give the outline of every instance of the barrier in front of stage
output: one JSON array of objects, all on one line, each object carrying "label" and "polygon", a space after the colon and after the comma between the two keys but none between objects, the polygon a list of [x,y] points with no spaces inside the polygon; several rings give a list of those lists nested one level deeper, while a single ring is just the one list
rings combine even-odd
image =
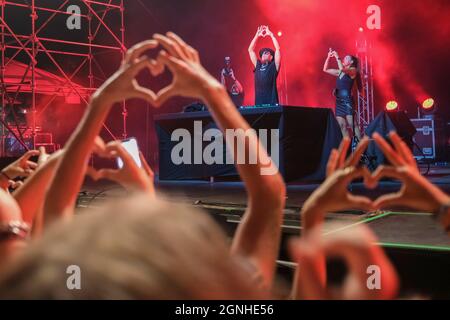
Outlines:
[{"label": "barrier in front of stage", "polygon": [[[262,129],[278,129],[280,134],[279,141],[279,168],[286,182],[303,181],[320,181],[325,178],[327,162],[332,149],[337,148],[342,139],[342,135],[338,124],[331,109],[302,107],[282,106],[281,107],[240,109],[241,113],[255,131]],[[162,115],[155,117],[156,127],[159,143],[159,164],[160,170],[159,174],[160,180],[195,180],[208,179],[212,177],[239,177],[234,165],[220,164],[209,165],[203,164],[194,165],[193,153],[191,164],[175,165],[171,158],[172,149],[180,142],[171,140],[173,132],[178,129],[184,129],[194,135],[194,121],[201,121],[203,130],[217,128],[209,112],[186,113]],[[203,149],[211,142],[204,142]],[[272,149],[269,143],[267,150]]]}]

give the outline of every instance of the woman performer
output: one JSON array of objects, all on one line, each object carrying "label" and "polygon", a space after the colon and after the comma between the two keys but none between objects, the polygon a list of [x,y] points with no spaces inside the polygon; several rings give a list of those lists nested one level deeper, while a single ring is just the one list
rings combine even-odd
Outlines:
[{"label": "woman performer", "polygon": [[[361,76],[359,70],[359,62],[356,57],[349,55],[345,56],[344,60],[341,61],[337,52],[330,49],[324,65],[323,71],[338,78],[334,92],[336,99],[336,116],[344,137],[348,136],[348,127],[354,128],[353,133],[358,139],[361,139],[361,135],[359,125],[354,125],[354,105],[355,105],[352,92],[356,82],[358,90],[360,90],[362,85]],[[336,59],[339,69],[329,69],[329,60],[333,57]]]}]

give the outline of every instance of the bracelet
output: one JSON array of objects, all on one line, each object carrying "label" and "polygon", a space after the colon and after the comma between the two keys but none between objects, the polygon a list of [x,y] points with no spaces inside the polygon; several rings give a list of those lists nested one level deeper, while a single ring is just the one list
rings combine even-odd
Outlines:
[{"label": "bracelet", "polygon": [[2,241],[16,238],[24,240],[28,240],[30,233],[30,228],[28,224],[21,221],[10,221],[9,223],[2,225],[0,225],[0,241]]}]

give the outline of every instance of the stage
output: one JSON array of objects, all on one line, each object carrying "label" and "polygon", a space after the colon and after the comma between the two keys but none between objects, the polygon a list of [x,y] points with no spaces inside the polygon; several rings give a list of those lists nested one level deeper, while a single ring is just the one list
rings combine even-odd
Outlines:
[{"label": "stage", "polygon": [[[390,211],[370,212],[352,211],[331,213],[327,215],[327,221],[339,221],[345,226],[341,230],[325,230],[326,234],[350,229],[358,224],[367,224],[377,235],[379,244],[385,249],[399,272],[402,285],[402,295],[407,297],[409,293],[421,294],[425,297],[442,298],[450,298],[447,286],[450,281],[450,240],[439,225],[432,218],[430,213],[415,212],[404,208],[394,208]],[[241,182],[177,181],[157,181],[156,188],[159,193],[177,201],[196,206],[208,212],[223,228],[231,238],[245,210],[246,198],[244,186]],[[299,213],[304,202],[318,185],[293,183],[287,185],[287,199],[283,222],[283,235],[278,264],[278,275],[284,279],[290,279],[295,266],[290,260],[286,252],[286,242],[290,237],[300,235],[302,230]],[[78,207],[81,212],[86,208],[99,206],[107,199],[125,197],[127,192],[119,186],[109,182],[95,183],[87,180],[78,201]],[[374,197],[400,189],[400,184],[392,181],[383,181],[375,191],[367,191],[361,183],[352,183],[352,193]],[[449,194],[450,191],[450,167],[431,166],[428,178]],[[330,281],[339,281],[344,270],[339,261],[331,261]]]},{"label": "stage", "polygon": [[[330,108],[275,105],[262,107],[239,107],[239,112],[254,131],[278,168],[286,182],[322,181],[325,177],[326,165],[333,148],[338,148],[343,136],[333,112]],[[224,135],[218,131],[215,121],[208,111],[158,115],[154,118],[159,144],[159,172],[161,180],[167,181],[174,180],[198,180],[216,178],[231,179],[239,177],[233,161],[227,161],[234,156],[229,153],[225,141],[229,139],[229,132]],[[239,159],[243,152],[241,147],[234,157]],[[219,147],[212,148],[219,141]]]}]

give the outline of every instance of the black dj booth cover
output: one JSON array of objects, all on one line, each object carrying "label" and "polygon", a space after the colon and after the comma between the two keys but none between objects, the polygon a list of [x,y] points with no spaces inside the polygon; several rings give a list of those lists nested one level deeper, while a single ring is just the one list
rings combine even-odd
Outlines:
[{"label": "black dj booth cover", "polygon": [[[327,108],[297,107],[286,106],[264,108],[245,108],[238,110],[256,132],[261,129],[279,129],[279,169],[286,182],[301,181],[320,181],[325,178],[327,162],[332,149],[338,147],[342,139],[341,131],[332,110]],[[193,158],[190,164],[175,165],[171,158],[172,150],[180,141],[172,141],[172,135],[175,130],[182,128],[190,132],[193,137],[195,133],[194,122],[201,121],[203,132],[209,129],[217,127],[213,119],[208,111],[160,115],[155,117],[156,129],[159,141],[159,180],[199,180],[224,177],[239,177],[234,165],[226,164],[194,164]],[[269,143],[267,147],[270,154],[271,145]],[[211,142],[204,142],[204,148]]]}]

